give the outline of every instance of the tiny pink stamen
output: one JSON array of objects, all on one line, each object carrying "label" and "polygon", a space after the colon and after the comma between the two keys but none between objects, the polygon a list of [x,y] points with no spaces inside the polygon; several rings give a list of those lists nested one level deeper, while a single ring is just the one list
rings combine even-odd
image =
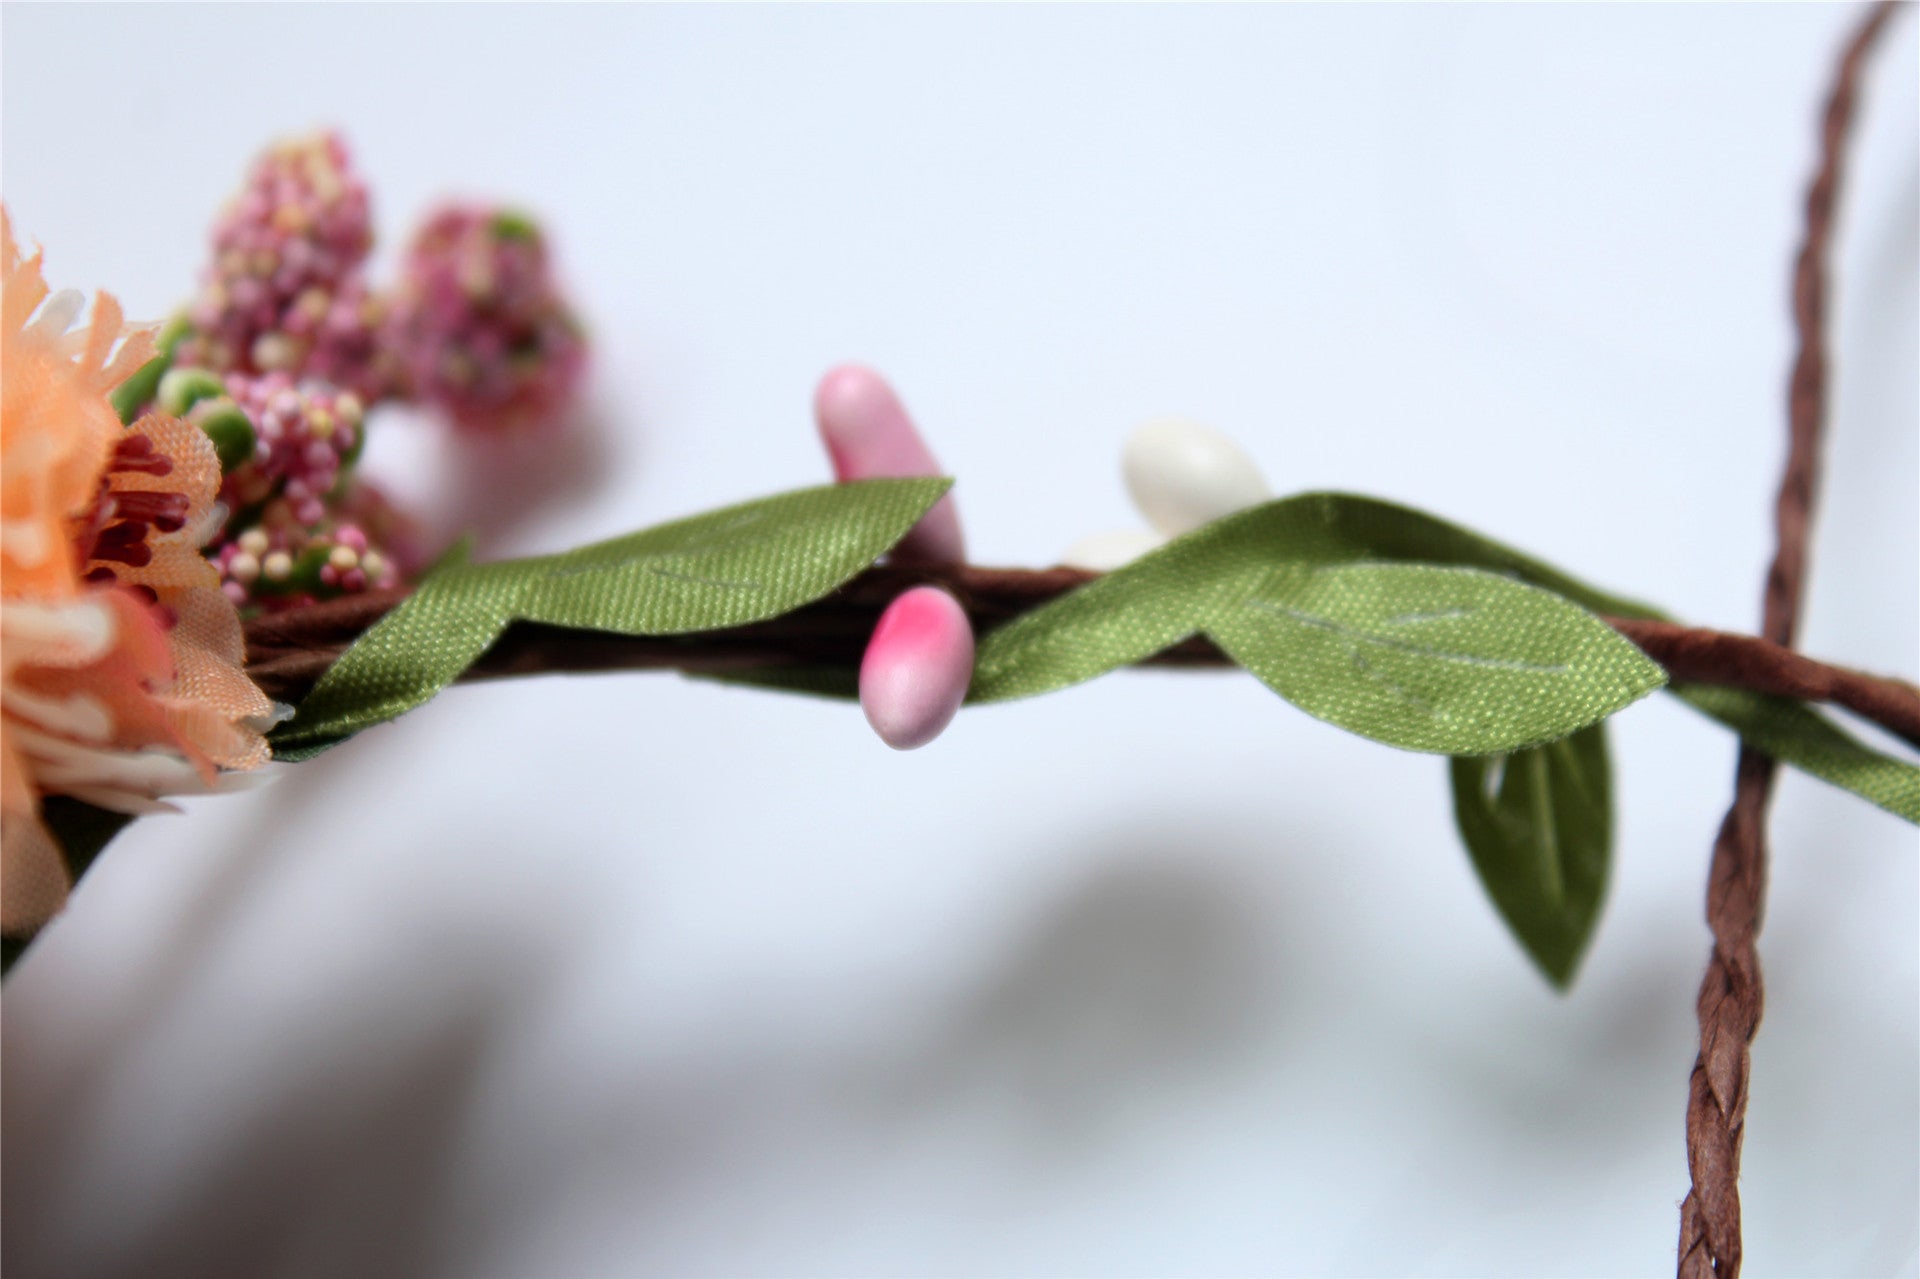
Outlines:
[{"label": "tiny pink stamen", "polygon": [[953,718],[964,699],[971,680],[975,649],[973,631],[964,609],[949,593],[937,587],[921,586],[901,594],[883,613],[864,654],[859,677],[860,703],[869,723],[886,744],[898,750],[914,750],[936,738]]}]

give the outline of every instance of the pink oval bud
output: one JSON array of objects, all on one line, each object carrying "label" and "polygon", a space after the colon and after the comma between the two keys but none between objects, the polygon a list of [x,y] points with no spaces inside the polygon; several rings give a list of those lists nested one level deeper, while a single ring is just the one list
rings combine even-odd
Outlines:
[{"label": "pink oval bud", "polygon": [[[874,478],[936,476],[944,473],[893,390],[879,374],[859,365],[843,365],[830,370],[820,382],[813,401],[818,429],[830,457],[837,482]],[[956,506],[951,495],[943,497],[894,548],[890,555],[894,563],[957,563],[965,560],[964,545]]]},{"label": "pink oval bud", "polygon": [[869,723],[884,742],[897,750],[911,750],[930,742],[944,730],[963,701],[972,677],[975,646],[970,623],[963,608],[949,593],[935,586],[920,586],[899,595],[882,614],[863,657],[859,679],[860,702]]}]

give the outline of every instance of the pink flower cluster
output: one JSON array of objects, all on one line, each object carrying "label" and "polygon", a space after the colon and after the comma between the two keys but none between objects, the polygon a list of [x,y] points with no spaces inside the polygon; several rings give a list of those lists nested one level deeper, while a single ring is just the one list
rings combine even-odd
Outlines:
[{"label": "pink flower cluster", "polygon": [[284,508],[270,509],[265,518],[209,553],[221,575],[223,592],[237,605],[262,605],[274,608],[294,607],[334,595],[399,586],[403,580],[400,563],[377,546],[358,522],[330,519],[318,527],[286,519]]},{"label": "pink flower cluster", "polygon": [[210,550],[229,599],[273,612],[339,594],[395,587],[416,576],[425,563],[419,536],[370,484],[346,480],[365,438],[364,408],[357,394],[311,378],[297,383],[282,371],[255,376],[232,374],[224,381],[234,403],[257,425],[254,457],[226,474],[221,499],[238,514]]},{"label": "pink flower cluster", "polygon": [[344,142],[334,133],[320,133],[276,144],[258,160],[240,191],[225,206],[213,230],[213,255],[188,315],[194,329],[176,353],[181,363],[226,372],[301,372],[317,359],[335,381],[355,385],[362,394],[377,394],[370,359],[354,360],[377,347],[372,337],[383,316],[359,276],[373,242],[368,189],[352,168]]},{"label": "pink flower cluster", "polygon": [[257,448],[252,462],[228,474],[222,496],[236,510],[254,506],[278,492],[288,503],[295,519],[315,525],[326,517],[326,499],[340,483],[342,472],[364,443],[364,406],[359,396],[317,379],[296,383],[287,373],[276,371],[257,376],[234,374],[225,380],[228,393],[254,424]]},{"label": "pink flower cluster", "polygon": [[215,222],[210,260],[171,349],[162,405],[216,434],[226,471],[221,495],[230,520],[209,548],[230,599],[265,611],[410,580],[424,567],[426,550],[415,525],[354,475],[372,409],[383,402],[410,401],[438,409],[457,426],[495,430],[558,421],[579,384],[585,363],[585,340],[556,284],[541,231],[524,216],[474,205],[451,207],[431,217],[412,242],[397,286],[384,292],[369,284],[365,270],[373,241],[369,193],[339,135],[325,131],[274,145],[259,158]]},{"label": "pink flower cluster", "polygon": [[544,240],[535,224],[519,214],[480,206],[448,206],[422,226],[407,252],[394,302],[391,334],[408,390],[417,399],[443,410],[458,426],[482,432],[513,429],[552,418],[575,391],[585,364],[585,340],[553,279]]}]

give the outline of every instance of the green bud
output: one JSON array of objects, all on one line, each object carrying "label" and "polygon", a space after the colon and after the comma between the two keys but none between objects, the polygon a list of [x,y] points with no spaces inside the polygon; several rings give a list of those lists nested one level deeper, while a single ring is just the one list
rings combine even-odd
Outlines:
[{"label": "green bud", "polygon": [[315,593],[323,589],[320,573],[321,568],[327,563],[331,546],[310,546],[295,559],[293,570],[285,582],[289,592],[297,591],[309,593]]},{"label": "green bud", "polygon": [[537,241],[540,233],[537,222],[529,215],[515,210],[503,210],[495,215],[489,227],[495,236],[503,240],[514,240]]},{"label": "green bud", "polygon": [[354,429],[354,443],[341,457],[340,467],[342,483],[346,482],[352,470],[357,464],[365,451],[368,437],[367,423],[364,418]]},{"label": "green bud", "polygon": [[320,569],[326,564],[331,547],[324,545],[310,546],[297,557],[293,558],[284,576],[274,577],[264,571],[249,588],[257,596],[280,596],[304,593],[315,594],[325,589],[320,577]]},{"label": "green bud", "polygon": [[123,424],[131,424],[147,404],[153,400],[158,386],[169,366],[169,357],[161,354],[143,364],[111,393],[110,402]]},{"label": "green bud", "polygon": [[111,393],[110,402],[123,424],[131,424],[148,404],[154,401],[160,382],[171,367],[174,354],[179,342],[194,331],[184,312],[178,312],[163,324],[156,338],[156,356],[141,366]]},{"label": "green bud", "polygon": [[202,430],[213,443],[220,460],[223,473],[230,473],[253,456],[256,446],[256,435],[250,419],[232,399],[222,396],[200,400],[187,415],[187,419]]},{"label": "green bud", "polygon": [[226,395],[224,384],[217,374],[203,368],[177,368],[167,370],[158,383],[157,406],[163,412],[173,416],[184,416],[200,400]]},{"label": "green bud", "polygon": [[156,338],[156,347],[159,354],[170,362],[180,342],[193,333],[193,327],[183,310],[176,313],[163,323]]}]

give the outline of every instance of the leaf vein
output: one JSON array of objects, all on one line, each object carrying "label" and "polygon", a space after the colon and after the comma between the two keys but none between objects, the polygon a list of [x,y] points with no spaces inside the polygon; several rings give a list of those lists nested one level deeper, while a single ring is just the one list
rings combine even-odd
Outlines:
[{"label": "leaf vein", "polygon": [[1409,704],[1430,715],[1434,714],[1435,708],[1431,702],[1420,697],[1375,668],[1356,647],[1349,646],[1348,652],[1354,666],[1361,674],[1383,686]]},{"label": "leaf vein", "polygon": [[1365,643],[1409,655],[1486,668],[1534,674],[1568,674],[1572,668],[1566,663],[1536,663],[1455,652],[1374,634],[1299,610],[1261,600],[1247,602],[1247,607],[1289,619],[1303,625],[1327,631],[1340,636],[1350,643]]}]

